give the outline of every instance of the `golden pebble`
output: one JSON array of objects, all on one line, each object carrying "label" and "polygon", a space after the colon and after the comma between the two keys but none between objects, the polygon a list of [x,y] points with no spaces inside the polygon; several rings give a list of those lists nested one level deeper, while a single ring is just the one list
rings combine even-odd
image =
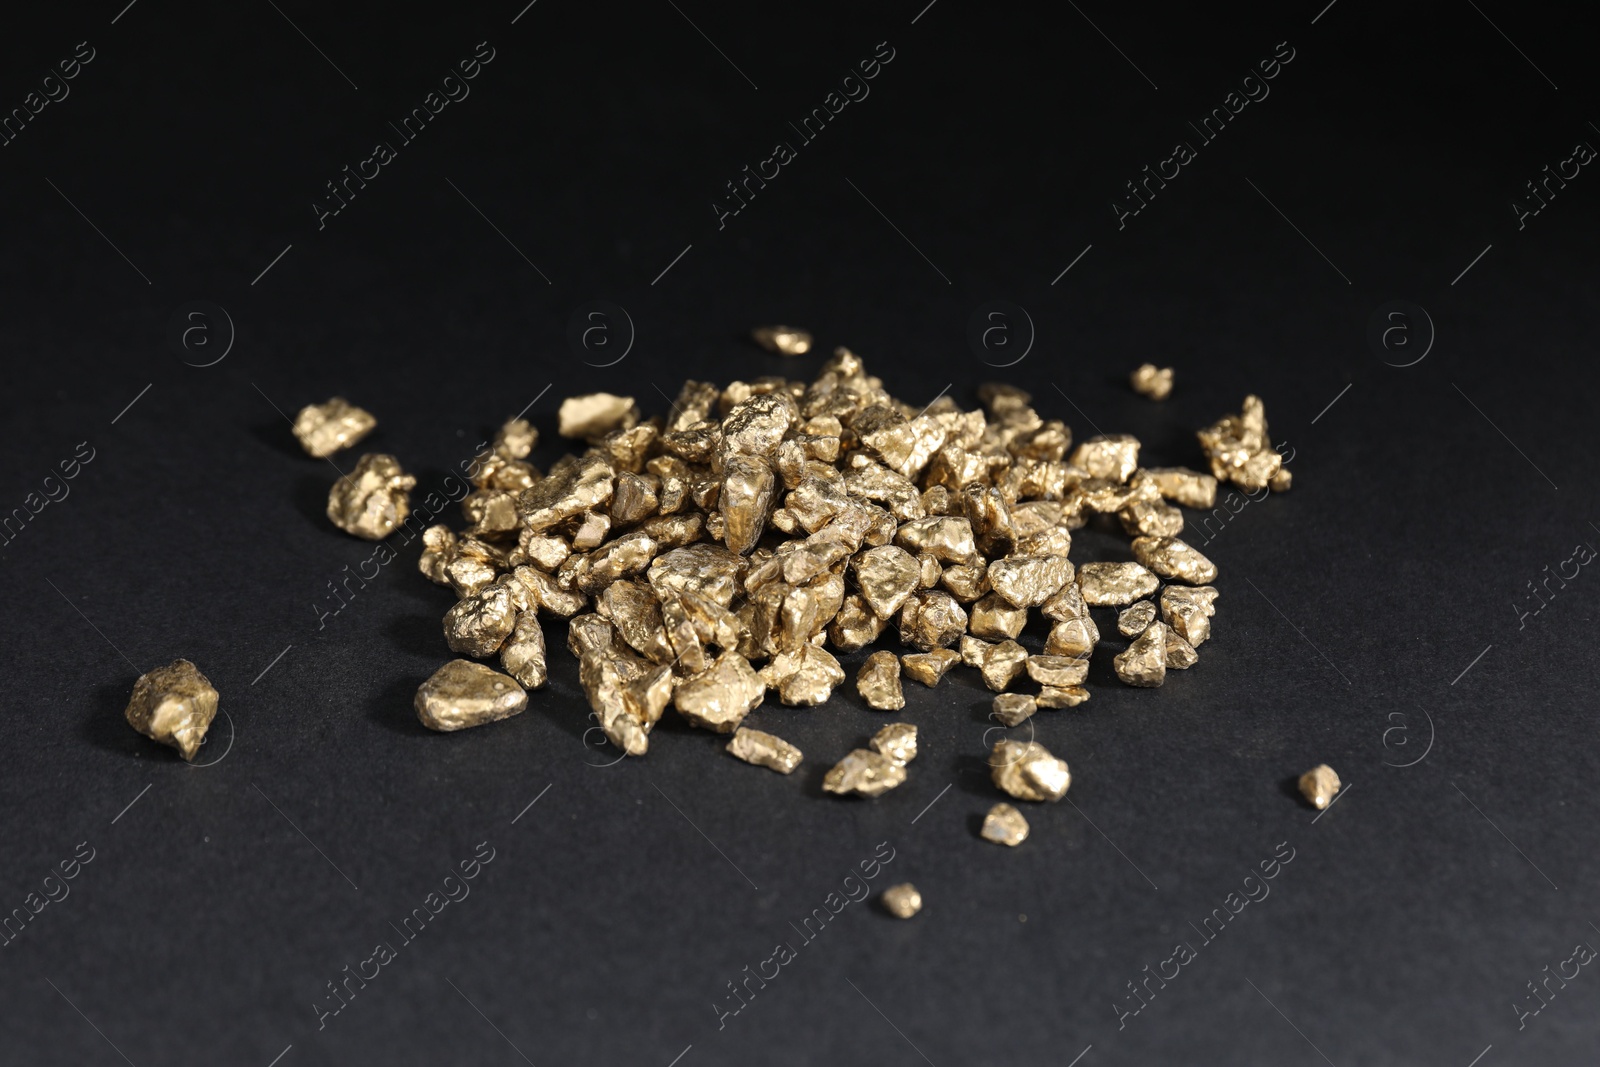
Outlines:
[{"label": "golden pebble", "polygon": [[1119,678],[1128,685],[1139,687],[1157,687],[1164,683],[1166,670],[1166,626],[1159,622],[1152,622],[1123,652],[1114,657],[1114,667]]},{"label": "golden pebble", "polygon": [[307,453],[316,458],[326,458],[359,442],[375,428],[376,420],[370,413],[337,396],[322,404],[307,405],[298,412],[293,424],[293,433]]},{"label": "golden pebble", "polygon": [[1160,401],[1166,399],[1173,387],[1173,367],[1157,368],[1153,363],[1144,363],[1131,373],[1130,380],[1132,388],[1137,392],[1153,400]]},{"label": "golden pebble", "polygon": [[981,835],[984,839],[994,843],[1012,847],[1019,845],[1028,838],[1030,828],[1025,818],[1017,808],[1009,803],[999,802],[992,806],[986,815],[982,824]]},{"label": "golden pebble", "polygon": [[1334,797],[1341,787],[1341,782],[1336,772],[1326,764],[1321,764],[1303,774],[1298,781],[1299,791],[1316,809],[1325,810],[1332,802]]},{"label": "golden pebble", "polygon": [[787,356],[797,356],[806,354],[810,351],[813,341],[812,335],[807,330],[784,326],[763,326],[754,328],[751,332],[752,339],[760,346],[768,351]]},{"label": "golden pebble", "polygon": [[792,773],[802,761],[802,752],[794,745],[769,733],[744,727],[738,727],[725,749],[737,758],[754,765],[765,767],[786,775]]},{"label": "golden pebble", "polygon": [[916,758],[918,749],[917,744],[918,729],[914,724],[900,722],[885,725],[876,732],[869,742],[872,749],[901,764],[907,764]]},{"label": "golden pebble", "polygon": [[840,795],[853,794],[869,797],[876,797],[903,783],[907,775],[905,765],[874,749],[854,749],[826,773],[823,783],[823,790]]},{"label": "golden pebble", "polygon": [[1160,584],[1155,574],[1138,562],[1089,562],[1077,568],[1077,578],[1083,601],[1090,606],[1121,606],[1130,604],[1155,592]]},{"label": "golden pebble", "polygon": [[1035,697],[1017,693],[1000,693],[993,700],[991,708],[992,717],[1006,727],[1014,727],[1031,717],[1037,710],[1038,706]]},{"label": "golden pebble", "polygon": [[1038,741],[1016,741],[1003,739],[995,744],[989,759],[993,783],[1013,798],[1030,801],[1058,801],[1067,793],[1071,780],[1068,765],[1055,757]]},{"label": "golden pebble", "polygon": [[165,666],[146,672],[137,679],[125,711],[125,719],[137,731],[154,740],[178,749],[185,760],[193,760],[216,713],[219,701],[219,693],[193,663],[180,658]]},{"label": "golden pebble", "polygon": [[1140,600],[1119,612],[1117,623],[1119,632],[1127,637],[1134,638],[1143,632],[1157,616],[1157,607],[1155,602],[1148,600]]},{"label": "golden pebble", "polygon": [[910,919],[919,913],[923,905],[922,895],[913,884],[908,882],[895,885],[884,890],[880,898],[886,912],[899,919]]},{"label": "golden pebble", "polygon": [[418,688],[413,705],[422,725],[436,731],[451,732],[507,718],[522,712],[527,706],[527,694],[515,679],[481,664],[458,658],[443,665]]},{"label": "golden pebble", "polygon": [[892,711],[904,708],[905,704],[900,678],[901,668],[900,662],[893,652],[883,650],[872,653],[863,663],[857,674],[857,690],[869,706],[878,710]]},{"label": "golden pebble", "polygon": [[330,490],[326,512],[329,518],[341,530],[368,540],[381,540],[389,536],[410,514],[409,490],[416,486],[415,476],[404,473],[394,456],[378,453],[362,455],[352,473],[339,479]]},{"label": "golden pebble", "polygon": [[937,684],[954,664],[961,661],[960,654],[951,649],[939,648],[926,653],[909,653],[900,658],[905,675],[931,688]]}]

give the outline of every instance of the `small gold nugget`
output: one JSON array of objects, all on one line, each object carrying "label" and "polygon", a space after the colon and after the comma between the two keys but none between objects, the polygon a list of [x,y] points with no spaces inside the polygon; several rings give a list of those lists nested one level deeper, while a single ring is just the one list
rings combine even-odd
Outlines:
[{"label": "small gold nugget", "polygon": [[1038,705],[1035,697],[1017,693],[1000,693],[992,701],[992,717],[1007,727],[1014,727],[1031,717],[1037,711]]},{"label": "small gold nugget", "polygon": [[1155,401],[1165,400],[1172,390],[1174,372],[1172,367],[1158,368],[1153,363],[1144,363],[1131,373],[1130,380],[1132,388],[1137,392]]},{"label": "small gold nugget", "polygon": [[351,473],[335,482],[329,494],[326,514],[337,527],[355,536],[374,541],[388,537],[410,514],[409,490],[416,486],[416,477],[405,473],[394,456],[380,453],[369,453],[362,456]]},{"label": "small gold nugget", "polygon": [[168,665],[143,674],[137,680],[125,712],[126,719],[133,728],[156,741],[177,748],[186,760],[194,759],[217,712],[219,693],[192,662],[181,658]]},{"label": "small gold nugget", "polygon": [[930,688],[936,686],[952,666],[962,661],[960,654],[952,649],[940,648],[926,653],[910,653],[901,657],[901,662],[906,675]]},{"label": "small gold nugget", "polygon": [[1160,584],[1155,574],[1138,562],[1089,562],[1077,568],[1077,577],[1083,601],[1092,606],[1123,606],[1154,593]]},{"label": "small gold nugget", "polygon": [[904,723],[892,723],[879,728],[869,743],[873,749],[902,765],[909,763],[917,757],[917,728],[914,724]]},{"label": "small gold nugget", "polygon": [[1017,808],[1009,803],[998,802],[987,813],[982,824],[981,835],[984,839],[998,844],[1015,847],[1027,839],[1030,827],[1025,818]]},{"label": "small gold nugget", "polygon": [[1139,687],[1157,687],[1164,683],[1167,665],[1167,635],[1165,623],[1152,622],[1123,652],[1114,657],[1113,664],[1119,678],[1128,685]]},{"label": "small gold nugget", "polygon": [[336,396],[324,403],[308,405],[300,410],[293,424],[293,433],[307,453],[316,458],[326,458],[359,442],[376,427],[376,419],[370,413],[349,403],[345,398]]},{"label": "small gold nugget", "polygon": [[751,332],[752,339],[760,346],[768,351],[787,356],[796,356],[803,355],[810,351],[813,341],[811,333],[802,329],[779,325],[756,327]]},{"label": "small gold nugget", "polygon": [[823,784],[824,791],[841,795],[854,794],[869,797],[876,797],[903,783],[908,775],[904,764],[874,749],[854,749],[826,773]]},{"label": "small gold nugget", "polygon": [[765,767],[786,775],[796,769],[802,760],[802,752],[794,745],[772,734],[745,727],[739,727],[725,749],[735,757],[751,764]]},{"label": "small gold nugget", "polygon": [[901,667],[899,659],[891,651],[882,650],[871,654],[863,663],[857,675],[857,690],[869,706],[878,710],[892,711],[904,708],[905,702],[901,682]]},{"label": "small gold nugget", "polygon": [[1155,602],[1148,600],[1141,600],[1120,611],[1117,622],[1119,632],[1128,637],[1137,637],[1156,619],[1157,609]]},{"label": "small gold nugget", "polygon": [[614,431],[630,428],[638,422],[639,410],[632,397],[601,392],[568,398],[561,404],[558,415],[558,433],[563,437],[588,439],[602,437]]},{"label": "small gold nugget", "polygon": [[1326,764],[1322,764],[1304,773],[1298,780],[1299,791],[1316,809],[1323,810],[1327,808],[1341,787],[1341,782],[1336,772]]},{"label": "small gold nugget", "polygon": [[922,907],[922,895],[913,884],[906,882],[885,889],[880,898],[886,911],[893,916],[900,919],[910,919],[919,913]]},{"label": "small gold nugget", "polygon": [[995,744],[989,759],[992,780],[996,786],[1014,798],[1030,801],[1059,801],[1067,792],[1072,779],[1066,762],[1055,758],[1040,742],[1001,740]]},{"label": "small gold nugget", "polygon": [[413,704],[420,722],[427,728],[442,732],[451,732],[507,718],[522,712],[528,703],[527,693],[516,680],[482,664],[457,658],[443,665],[418,688]]}]

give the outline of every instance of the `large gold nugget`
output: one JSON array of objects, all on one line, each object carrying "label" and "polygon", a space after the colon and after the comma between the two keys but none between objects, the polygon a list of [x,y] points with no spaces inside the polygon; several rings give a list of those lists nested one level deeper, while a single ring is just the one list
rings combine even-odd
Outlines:
[{"label": "large gold nugget", "polygon": [[1326,764],[1322,764],[1304,773],[1298,780],[1299,789],[1303,796],[1317,809],[1324,810],[1332,803],[1334,797],[1341,787],[1341,782],[1336,772]]},{"label": "large gold nugget", "polygon": [[389,536],[410,514],[408,491],[416,486],[416,478],[404,472],[394,455],[370,453],[362,456],[352,472],[335,483],[330,492],[326,512],[331,521],[342,530],[368,540],[381,540]]},{"label": "large gold nugget", "polygon": [[681,715],[693,725],[721,733],[735,733],[744,718],[763,702],[766,686],[744,656],[732,650],[722,653],[713,666],[680,682],[673,693],[674,704]]},{"label": "large gold nugget", "polygon": [[337,396],[322,404],[308,405],[300,410],[293,424],[293,433],[308,454],[317,458],[326,458],[359,442],[376,426],[376,420],[370,413]]},{"label": "large gold nugget", "polygon": [[135,684],[125,712],[126,719],[133,728],[156,741],[177,748],[186,760],[194,759],[217,712],[219,693],[191,661],[181,659],[141,675]]},{"label": "large gold nugget", "polygon": [[903,709],[905,704],[901,682],[901,663],[892,651],[881,650],[871,654],[864,662],[858,672],[857,681],[858,692],[869,706],[878,710],[891,711]]},{"label": "large gold nugget", "polygon": [[862,796],[875,797],[896,787],[907,779],[905,765],[880,752],[870,749],[855,749],[825,774],[823,785],[825,791],[841,795],[853,793]]},{"label": "large gold nugget", "polygon": [[725,749],[735,757],[751,764],[766,767],[783,774],[788,774],[798,767],[803,758],[801,750],[787,741],[769,733],[744,727],[739,727]]},{"label": "large gold nugget", "polygon": [[1067,793],[1071,780],[1070,771],[1065,761],[1057,759],[1039,742],[1002,740],[995,744],[990,757],[991,775],[995,785],[1014,798],[1030,801],[1059,801]]},{"label": "large gold nugget", "polygon": [[733,455],[726,459],[719,506],[725,522],[724,544],[733,552],[746,555],[755,547],[772,512],[775,498],[776,478],[768,462],[759,456]]},{"label": "large gold nugget", "polygon": [[422,724],[433,731],[450,732],[504,719],[522,712],[528,703],[527,693],[516,680],[482,664],[457,658],[445,664],[419,687],[413,705]]}]

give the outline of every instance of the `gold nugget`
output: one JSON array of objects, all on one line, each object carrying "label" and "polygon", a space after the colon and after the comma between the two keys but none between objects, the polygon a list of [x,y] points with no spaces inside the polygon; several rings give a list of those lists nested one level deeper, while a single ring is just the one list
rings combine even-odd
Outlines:
[{"label": "gold nugget", "polygon": [[410,514],[409,490],[416,486],[415,476],[404,473],[394,456],[378,453],[362,455],[352,473],[339,479],[330,490],[326,512],[331,521],[343,531],[368,540],[381,540],[389,536]]},{"label": "gold nugget", "polygon": [[1332,802],[1334,797],[1341,788],[1341,782],[1336,772],[1326,764],[1321,764],[1303,774],[1298,781],[1299,791],[1316,809],[1325,810]]},{"label": "gold nugget", "polygon": [[760,346],[768,351],[787,356],[797,356],[806,354],[810,351],[813,341],[812,335],[807,330],[784,326],[763,326],[754,328],[751,332],[752,339]]},{"label": "gold nugget", "polygon": [[1015,806],[1004,802],[999,802],[992,806],[986,815],[982,824],[981,835],[985,840],[1011,847],[1019,845],[1027,839],[1030,828],[1024,816]]},{"label": "gold nugget", "polygon": [[890,723],[879,729],[869,743],[874,750],[903,765],[915,760],[917,753],[917,728],[914,724],[904,723]]},{"label": "gold nugget", "polygon": [[879,710],[891,711],[902,709],[905,704],[900,678],[901,668],[899,659],[890,651],[879,651],[871,654],[862,665],[857,676],[857,690],[869,706]]},{"label": "gold nugget", "polygon": [[884,890],[880,898],[885,909],[893,916],[900,919],[910,919],[920,912],[923,902],[921,894],[914,885],[908,882],[895,885]]},{"label": "gold nugget", "polygon": [[307,405],[298,412],[293,424],[293,433],[307,453],[316,458],[326,458],[359,442],[375,428],[376,420],[369,412],[351,404],[345,398],[336,396],[322,404]]},{"label": "gold nugget", "polygon": [[786,775],[792,773],[802,761],[802,751],[788,742],[769,733],[745,727],[738,727],[725,749],[737,758],[751,764],[765,767]]},{"label": "gold nugget", "polygon": [[1038,705],[1034,696],[1016,693],[1000,693],[993,700],[991,708],[992,717],[1007,727],[1014,727],[1031,717],[1037,711]]},{"label": "gold nugget", "polygon": [[907,775],[905,764],[873,749],[854,749],[825,774],[823,790],[839,795],[854,794],[869,797],[876,797],[903,783]]},{"label": "gold nugget", "polygon": [[216,713],[219,701],[219,693],[193,663],[181,658],[168,665],[150,671],[138,677],[125,712],[126,720],[134,729],[158,742],[177,748],[185,760],[193,760]]},{"label": "gold nugget", "polygon": [[1059,801],[1070,788],[1071,777],[1067,763],[1056,758],[1038,741],[1001,740],[995,744],[989,759],[992,779],[995,785],[1014,798],[1030,801]]},{"label": "gold nugget", "polygon": [[1137,392],[1155,401],[1165,400],[1171,392],[1173,385],[1173,367],[1157,368],[1153,363],[1144,363],[1132,372],[1130,379],[1131,386]]},{"label": "gold nugget", "polygon": [[484,665],[457,658],[441,667],[419,687],[414,700],[414,706],[421,724],[434,731],[451,732],[507,718],[522,712],[527,706],[527,693],[516,680]]}]

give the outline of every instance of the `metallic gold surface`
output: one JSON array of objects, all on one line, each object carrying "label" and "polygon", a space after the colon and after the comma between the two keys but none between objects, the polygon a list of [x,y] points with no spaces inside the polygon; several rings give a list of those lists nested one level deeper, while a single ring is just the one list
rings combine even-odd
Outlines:
[{"label": "metallic gold surface", "polygon": [[317,458],[326,458],[357,443],[376,427],[376,419],[370,413],[337,396],[321,404],[308,405],[299,411],[293,423],[293,433],[307,454]]},{"label": "metallic gold surface", "polygon": [[389,536],[410,514],[409,490],[416,486],[415,476],[404,473],[395,457],[380,453],[368,453],[361,457],[352,471],[335,482],[330,491],[326,510],[330,521],[346,532],[368,540],[381,540]]},{"label": "metallic gold surface", "polygon": [[217,711],[219,700],[218,691],[191,661],[180,658],[165,666],[146,672],[137,679],[125,710],[125,718],[134,729],[152,739],[178,749],[185,760],[193,760]]},{"label": "metallic gold surface", "polygon": [[916,758],[918,750],[918,730],[914,724],[900,722],[885,725],[876,732],[869,742],[871,748],[880,753],[901,764],[907,764]]},{"label": "metallic gold surface", "polygon": [[905,765],[874,749],[857,749],[853,750],[825,774],[822,788],[828,792],[841,795],[852,794],[869,797],[876,797],[902,784],[907,776]]},{"label": "metallic gold surface", "polygon": [[932,650],[927,653],[909,653],[900,658],[905,675],[929,687],[936,686],[952,666],[961,661],[961,655],[950,649],[941,648]]},{"label": "metallic gold surface", "polygon": [[1136,560],[1159,577],[1192,585],[1206,585],[1216,578],[1217,568],[1207,557],[1178,538],[1141,536],[1133,539],[1132,548]]},{"label": "metallic gold surface", "polygon": [[1001,740],[995,744],[989,758],[992,780],[996,786],[1014,798],[1029,801],[1059,801],[1067,792],[1072,780],[1067,763],[1056,758],[1038,741]]},{"label": "metallic gold surface", "polygon": [[752,339],[760,346],[768,351],[787,356],[797,356],[807,354],[812,347],[813,339],[810,332],[802,329],[785,326],[762,326],[754,328],[751,332]]},{"label": "metallic gold surface", "polygon": [[1313,807],[1323,811],[1328,807],[1341,787],[1339,776],[1332,768],[1325,764],[1321,764],[1300,776],[1298,783],[1300,792]]},{"label": "metallic gold surface", "polygon": [[991,645],[985,652],[979,668],[985,685],[994,692],[1002,692],[1024,674],[1029,657],[1025,648],[1015,640],[1007,639]]},{"label": "metallic gold surface", "polygon": [[457,658],[443,665],[418,688],[413,706],[422,725],[435,731],[450,732],[489,723],[521,713],[527,706],[527,694],[514,678],[481,664]]},{"label": "metallic gold surface", "polygon": [[1083,601],[1090,606],[1124,606],[1154,593],[1160,584],[1155,574],[1138,562],[1090,562],[1080,566],[1077,571],[1077,578]]},{"label": "metallic gold surface", "polygon": [[905,702],[900,679],[902,665],[893,652],[882,650],[873,653],[864,661],[858,672],[856,681],[858,692],[869,706],[878,710],[894,711],[904,708]]},{"label": "metallic gold surface", "polygon": [[673,703],[678,712],[692,725],[722,733],[734,732],[746,716],[764,701],[766,686],[745,657],[732,650],[723,652],[712,666],[679,682],[673,693]]},{"label": "metallic gold surface", "polygon": [[1166,671],[1166,626],[1160,622],[1152,622],[1123,652],[1114,657],[1114,667],[1119,678],[1128,685],[1139,687],[1157,687],[1164,683]]},{"label": "metallic gold surface", "polygon": [[568,398],[562,402],[559,411],[559,435],[566,438],[597,439],[616,430],[629,428],[637,422],[639,414],[634,398],[599,392]]},{"label": "metallic gold surface", "polygon": [[923,905],[922,895],[913,884],[907,882],[886,888],[880,898],[883,906],[889,914],[899,919],[910,919],[919,913]]},{"label": "metallic gold surface", "polygon": [[1037,710],[1038,704],[1033,696],[1017,693],[999,693],[992,702],[991,709],[992,717],[1003,725],[1009,727],[1014,727],[1031,717]]},{"label": "metallic gold surface", "polygon": [[1171,393],[1173,385],[1173,367],[1157,368],[1153,363],[1144,363],[1134,370],[1130,377],[1130,384],[1135,391],[1153,400],[1164,400]]},{"label": "metallic gold surface", "polygon": [[1030,828],[1024,816],[1016,807],[1008,803],[1002,802],[994,804],[986,814],[982,824],[981,835],[985,840],[1014,848],[1028,838]]},{"label": "metallic gold surface", "polygon": [[792,773],[802,761],[802,753],[800,749],[775,735],[745,727],[738,727],[725,749],[737,758],[752,764],[765,767],[786,775]]},{"label": "metallic gold surface", "polygon": [[1157,604],[1150,600],[1140,600],[1120,611],[1117,622],[1119,632],[1127,637],[1133,638],[1142,633],[1157,618]]}]

